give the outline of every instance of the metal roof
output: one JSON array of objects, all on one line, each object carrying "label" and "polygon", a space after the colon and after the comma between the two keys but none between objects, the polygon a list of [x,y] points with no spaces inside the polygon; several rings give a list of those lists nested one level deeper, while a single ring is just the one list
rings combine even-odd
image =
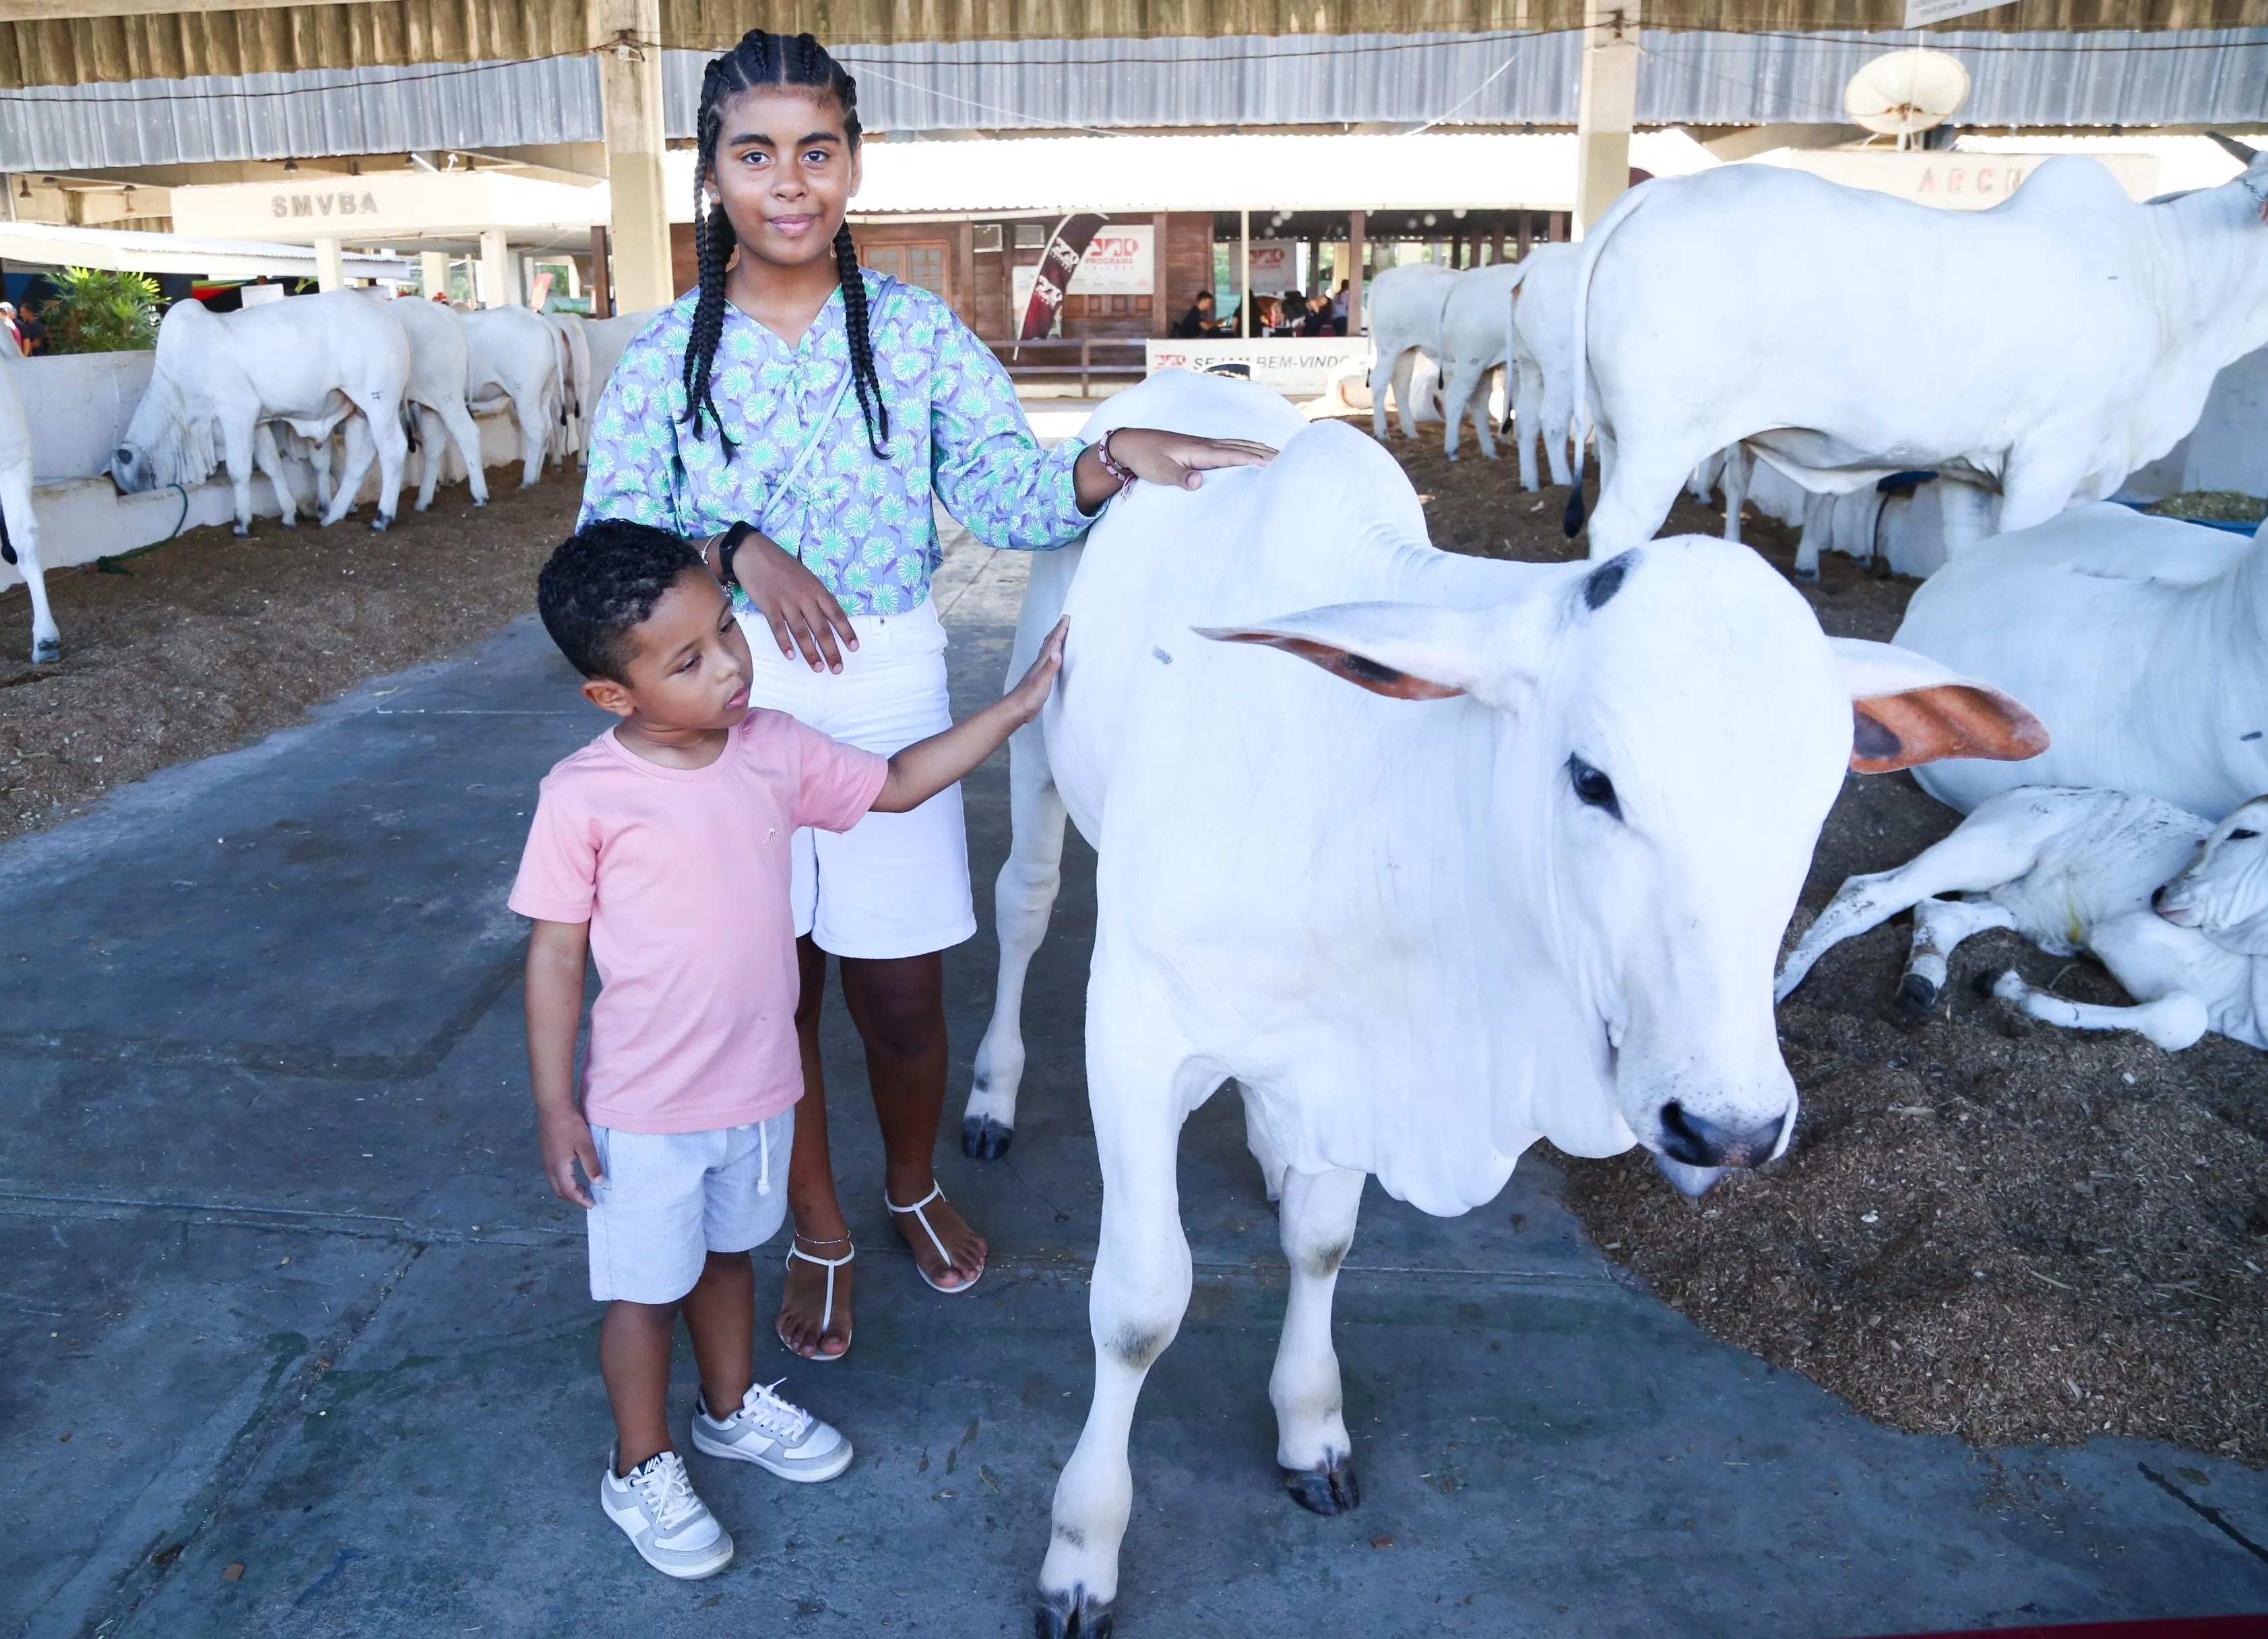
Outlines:
[{"label": "metal roof", "polygon": [[[213,278],[316,277],[318,269],[315,251],[307,245],[229,239],[189,238],[172,233],[107,230],[35,224],[0,223],[0,258],[12,262],[159,273],[187,273]],[[342,253],[343,269],[351,277],[407,279],[416,271],[416,262],[402,258],[349,251]]]},{"label": "metal roof", "polygon": [[[53,17],[73,0],[0,0],[0,86],[66,85],[395,64],[513,60],[584,51],[589,44],[585,0],[383,0],[144,13],[144,0],[77,0],[84,16]],[[662,0],[661,46],[715,53],[754,25],[814,32],[836,47],[983,41],[1011,41],[1261,36],[1314,40],[1374,33],[1549,32],[1581,26],[1582,0]],[[2217,29],[2268,27],[2268,0],[2013,0],[1963,24],[1966,32]],[[1895,29],[1903,22],[1904,0],[1742,0],[1738,7],[1670,1],[1646,8],[1644,21],[1653,29],[1792,33]]]},{"label": "metal roof", "polygon": [[[1308,125],[1345,122],[1568,125],[1575,120],[1580,35],[1565,33],[1059,40],[844,48],[841,55],[859,79],[862,113],[870,130]],[[602,135],[595,64],[578,55],[526,62],[325,70],[0,91],[0,170],[92,170],[136,166],[593,141]],[[1970,126],[2257,124],[2268,118],[2268,27],[2170,33],[2008,34],[1954,29],[1931,37],[1969,66],[1975,89],[1959,120]],[[1919,37],[1911,32],[1800,37],[1644,30],[1637,116],[1645,123],[1839,122],[1843,86],[1861,62]],[[665,52],[665,126],[672,136],[690,136],[703,55]]]}]

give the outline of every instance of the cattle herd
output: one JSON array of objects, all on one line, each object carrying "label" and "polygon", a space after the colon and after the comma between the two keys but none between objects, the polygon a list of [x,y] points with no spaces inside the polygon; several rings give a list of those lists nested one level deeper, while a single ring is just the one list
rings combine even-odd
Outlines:
[{"label": "cattle herd", "polygon": [[[1097,848],[1097,921],[1086,1005],[1086,1074],[1105,1190],[1090,1307],[1096,1381],[1085,1429],[1059,1480],[1037,1605],[1042,1634],[1108,1632],[1133,1494],[1127,1442],[1142,1381],[1179,1327],[1192,1285],[1174,1180],[1181,1125],[1229,1080],[1280,1222],[1291,1290],[1270,1387],[1284,1482],[1303,1507],[1334,1514],[1357,1504],[1329,1310],[1366,1177],[1426,1211],[1453,1215],[1490,1200],[1539,1137],[1580,1156],[1645,1147],[1688,1193],[1785,1152],[1797,1114],[1772,1013],[1826,949],[1911,907],[1915,934],[1899,1002],[1926,1014],[1962,937],[1993,927],[2102,962],[2136,1005],[2081,1006],[1998,974],[1991,993],[2048,1024],[2130,1031],[2176,1051],[2210,1030],[2268,1047],[2268,547],[2102,500],[2195,425],[2217,372],[2268,342],[2268,159],[2243,151],[2246,170],[2226,186],[2136,204],[2090,159],[2052,160],[1992,211],[1945,214],[1770,167],[1734,166],[1633,188],[1580,247],[1546,247],[1506,268],[1392,269],[1372,290],[1373,433],[1385,440],[1389,393],[1409,438],[1430,360],[1450,457],[1468,417],[1491,454],[1490,372],[1507,365],[1522,484],[1576,480],[1569,532],[1588,526],[1589,562],[1538,565],[1440,553],[1406,476],[1377,442],[1233,380],[1162,374],[1110,401],[1086,432],[1140,424],[1280,444],[1271,467],[1130,494],[1073,548],[1034,563],[1010,676],[1067,614],[1064,686],[1012,744],[1012,846],[997,884],[999,979],[963,1126],[972,1156],[1009,1148],[1024,1059],[1020,995],[1056,896],[1066,820]],[[1830,640],[1802,596],[1737,541],[1742,493],[1776,489],[1807,530],[1797,573],[1814,576],[1841,497],[1926,471],[1940,485],[1947,563],[1915,594],[1894,645]],[[1844,776],[1907,768],[1968,819],[1905,867],[1851,880],[1780,963],[1799,889]],[[1680,485],[1725,484],[1728,538],[1653,539]],[[1602,489],[1586,520],[1579,477],[1595,447]]]},{"label": "cattle herd", "polygon": [[[2136,204],[2090,159],[2050,160],[1995,210],[1941,213],[1774,167],[1735,166],[1633,188],[1581,243],[1484,269],[1393,269],[1372,286],[1373,440],[1243,380],[1167,372],[1110,400],[1085,430],[1152,425],[1279,446],[1271,466],[1130,491],[1073,547],[1034,559],[1010,676],[1062,616],[1071,623],[1063,687],[1012,743],[1012,850],[997,883],[999,982],[963,1126],[972,1157],[1009,1148],[1023,1067],[1020,994],[1054,903],[1067,820],[1099,854],[1085,1064],[1105,1192],[1091,1301],[1096,1385],[1084,1431],[1061,1475],[1040,1587],[1041,1632],[1108,1632],[1133,1493],[1127,1439],[1144,1376],[1177,1332],[1192,1286],[1174,1181],[1182,1122],[1232,1079],[1280,1226],[1291,1293],[1270,1388],[1286,1488],[1320,1513],[1357,1503],[1329,1310],[1366,1180],[1441,1215],[1489,1202],[1538,1139],[1582,1156],[1644,1147],[1689,1194],[1786,1150],[1798,1113],[1773,1011],[1834,943],[1914,911],[1901,1006],[1926,1014],[1962,938],[1993,927],[2102,961],[2136,1005],[2080,1006],[1999,974],[1992,993],[2050,1024],[2136,1032],[2172,1051],[2210,1031],[2268,1045],[2268,546],[2103,501],[2196,423],[2217,371],[2268,342],[2268,158],[2240,151],[2246,169],[2226,185]],[[510,402],[524,438],[524,483],[578,447],[594,339],[578,321],[338,293],[218,315],[184,302],[162,323],[151,385],[111,465],[122,491],[191,484],[225,467],[245,534],[256,469],[293,520],[292,458],[310,463],[325,524],[349,512],[374,461],[386,528],[415,443],[424,508],[452,448],[484,499],[475,413]],[[1489,379],[1506,366],[1521,484],[1573,484],[1569,532],[1588,527],[1588,562],[1518,564],[1441,553],[1387,439],[1388,396],[1412,438],[1422,358],[1433,365],[1450,457],[1467,418],[1493,456]],[[1926,472],[1943,497],[1946,564],[1915,593],[1893,645],[1830,639],[1802,595],[1738,541],[1744,496],[1806,525],[1798,576],[1815,574],[1838,498]],[[1846,776],[1907,769],[1967,819],[1907,866],[1852,880],[1780,959],[1817,837]],[[0,366],[0,509],[31,586],[38,659],[58,642],[39,576],[24,415]],[[1728,537],[1654,538],[1679,488],[1722,484]],[[1595,448],[1601,489],[1586,516],[1581,469]]]}]

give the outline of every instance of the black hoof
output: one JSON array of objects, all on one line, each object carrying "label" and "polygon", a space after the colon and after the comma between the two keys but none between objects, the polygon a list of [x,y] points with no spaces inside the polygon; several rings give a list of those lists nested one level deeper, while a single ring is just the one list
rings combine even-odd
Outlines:
[{"label": "black hoof", "polygon": [[37,665],[51,663],[60,661],[60,643],[34,645],[32,655],[33,664]]},{"label": "black hoof", "polygon": [[1328,1517],[1351,1511],[1359,1504],[1359,1489],[1351,1459],[1343,1456],[1331,1466],[1319,1470],[1283,1470],[1285,1488],[1295,1502],[1308,1511]]},{"label": "black hoof", "polygon": [[1927,1017],[1935,1007],[1940,994],[1940,988],[1918,973],[1909,971],[1903,976],[1897,993],[1896,1004],[1900,1014],[1908,1020],[1918,1021]]},{"label": "black hoof", "polygon": [[239,539],[249,537],[251,531],[247,525],[235,525],[232,529],[233,535]]},{"label": "black hoof", "polygon": [[1815,568],[1807,571],[1799,566],[1792,571],[1793,579],[1799,582],[1806,584],[1816,584],[1820,579],[1820,572]]},{"label": "black hoof", "polygon": [[372,520],[371,527],[374,532],[383,532],[389,528],[393,520],[390,515],[381,514]]},{"label": "black hoof", "polygon": [[1114,1614],[1108,1603],[1094,1599],[1079,1588],[1059,1593],[1042,1592],[1035,1609],[1035,1633],[1038,1639],[1108,1639],[1113,1630]]},{"label": "black hoof", "polygon": [[990,1118],[971,1116],[964,1120],[961,1140],[962,1152],[967,1158],[987,1161],[997,1160],[1007,1154],[1012,1141],[1013,1129]]}]

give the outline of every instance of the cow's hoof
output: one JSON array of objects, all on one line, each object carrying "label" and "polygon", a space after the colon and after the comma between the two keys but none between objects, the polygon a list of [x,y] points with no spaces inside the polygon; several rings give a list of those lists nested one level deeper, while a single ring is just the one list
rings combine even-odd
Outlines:
[{"label": "cow's hoof", "polygon": [[1013,1131],[1012,1126],[1002,1124],[989,1117],[969,1116],[964,1121],[961,1140],[962,1151],[968,1158],[986,1161],[998,1160],[1007,1153],[1012,1144]]},{"label": "cow's hoof", "polygon": [[1051,1593],[1042,1590],[1035,1609],[1035,1633],[1037,1639],[1108,1639],[1113,1631],[1114,1615],[1109,1602],[1094,1599],[1077,1586],[1066,1591]]},{"label": "cow's hoof", "polygon": [[1308,1511],[1328,1517],[1351,1511],[1360,1503],[1359,1486],[1351,1458],[1343,1456],[1332,1466],[1322,1469],[1283,1471],[1285,1488],[1295,1502]]},{"label": "cow's hoof", "polygon": [[279,516],[277,520],[279,526],[286,529],[295,529],[298,526],[298,520],[296,516],[285,517]]},{"label": "cow's hoof", "polygon": [[1808,584],[1816,584],[1820,580],[1820,571],[1815,566],[1808,570],[1799,564],[1792,571],[1792,578],[1800,583]]},{"label": "cow's hoof", "polygon": [[249,527],[243,524],[238,524],[232,527],[232,533],[235,537],[239,539],[247,538],[251,533]]},{"label": "cow's hoof", "polygon": [[1918,973],[1908,971],[1902,978],[1896,996],[1896,1005],[1901,1015],[1911,1021],[1920,1021],[1928,1016],[1934,1008],[1940,995],[1940,988]]},{"label": "cow's hoof", "polygon": [[61,653],[59,639],[41,642],[35,641],[32,652],[32,661],[34,665],[47,664],[59,661]]},{"label": "cow's hoof", "polygon": [[389,528],[393,520],[392,515],[381,513],[373,519],[371,527],[373,532],[383,532]]}]

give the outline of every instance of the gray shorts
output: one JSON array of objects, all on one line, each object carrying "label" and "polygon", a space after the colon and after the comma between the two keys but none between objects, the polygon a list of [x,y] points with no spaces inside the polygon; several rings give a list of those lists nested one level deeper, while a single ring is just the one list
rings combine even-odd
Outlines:
[{"label": "gray shorts", "polygon": [[591,1186],[595,1204],[586,1214],[592,1296],[594,1300],[660,1304],[679,1301],[697,1283],[709,1252],[745,1252],[770,1240],[784,1224],[793,1119],[792,1108],[762,1123],[674,1134],[636,1133],[599,1126],[591,1128],[603,1176]]}]

